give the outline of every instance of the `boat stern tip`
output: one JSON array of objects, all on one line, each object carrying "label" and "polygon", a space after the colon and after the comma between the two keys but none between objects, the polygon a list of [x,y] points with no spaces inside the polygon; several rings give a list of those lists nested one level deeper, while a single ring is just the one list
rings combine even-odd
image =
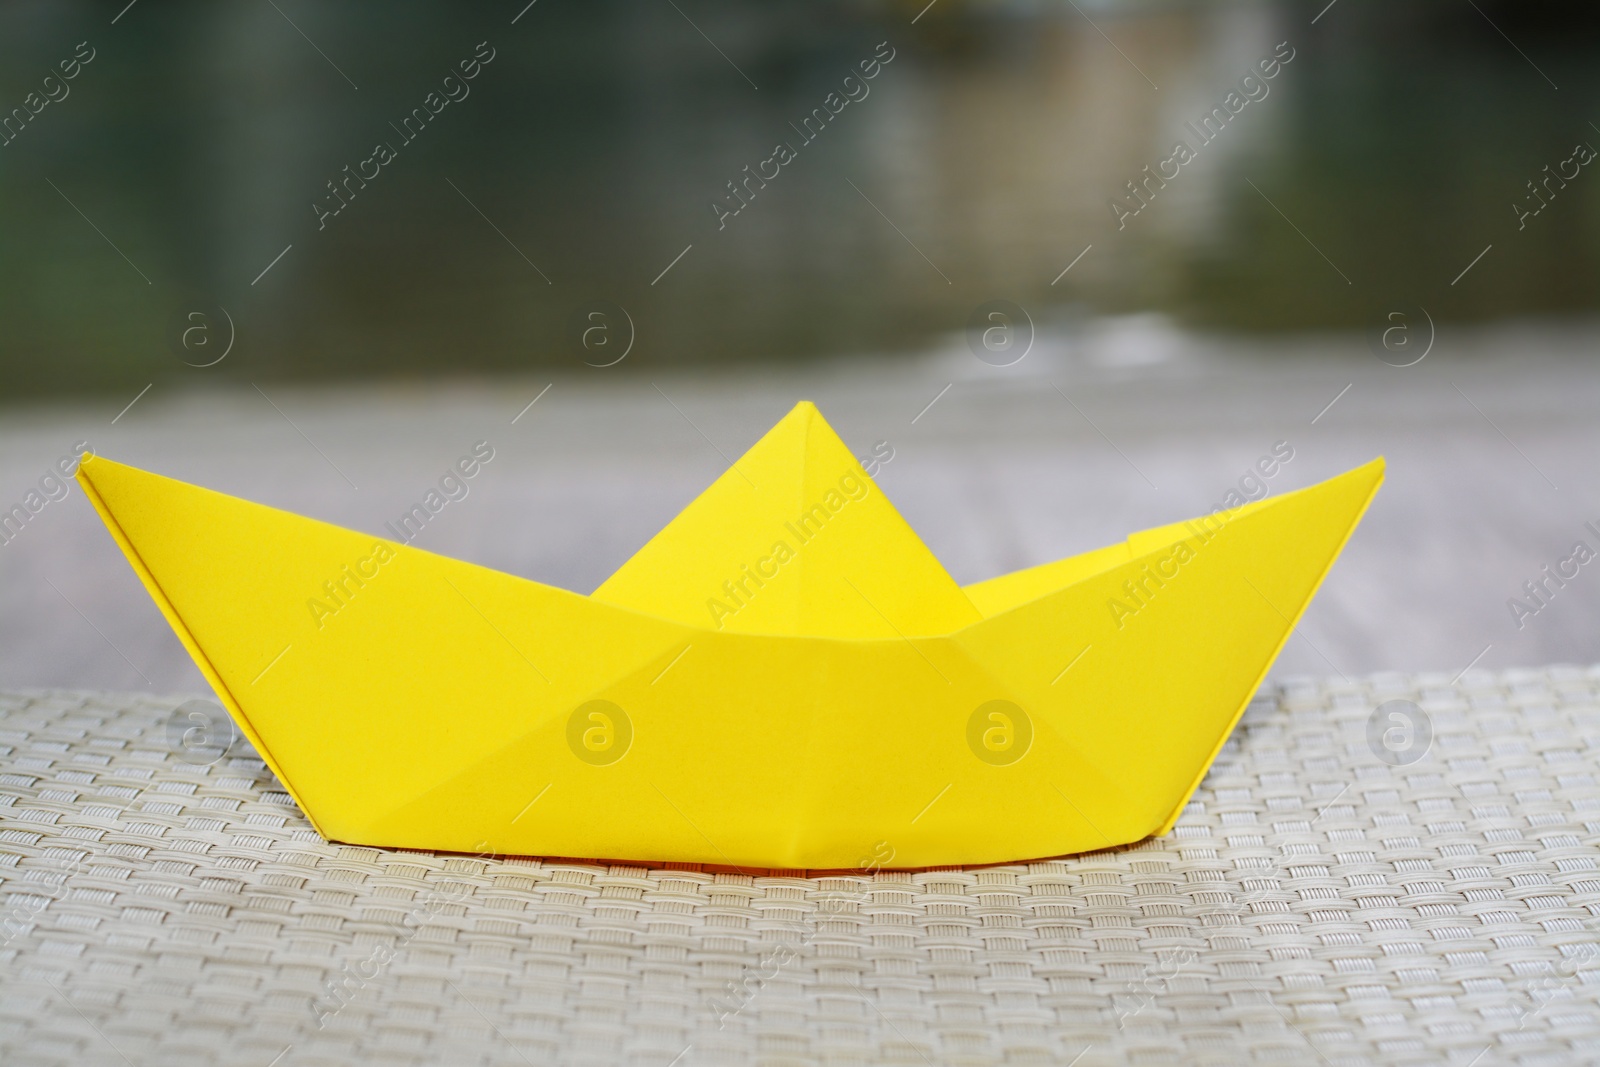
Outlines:
[{"label": "boat stern tip", "polygon": [[93,490],[95,486],[95,479],[116,470],[135,469],[99,455],[92,450],[86,450],[80,458],[73,479],[79,486],[87,491]]},{"label": "boat stern tip", "polygon": [[82,487],[86,487],[90,484],[86,469],[99,458],[94,451],[90,450],[82,454],[73,475],[75,481]]}]

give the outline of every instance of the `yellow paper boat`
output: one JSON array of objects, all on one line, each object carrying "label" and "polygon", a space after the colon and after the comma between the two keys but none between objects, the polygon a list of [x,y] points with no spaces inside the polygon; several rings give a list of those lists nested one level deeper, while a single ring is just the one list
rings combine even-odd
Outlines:
[{"label": "yellow paper boat", "polygon": [[589,597],[93,458],[77,478],[159,607],[246,735],[324,838],[373,846],[793,868],[975,864],[1061,855],[1136,841],[1172,826],[1383,480],[1381,459],[1309,488],[1133,535],[1124,543],[961,588],[946,573],[811,404],[803,402]]}]

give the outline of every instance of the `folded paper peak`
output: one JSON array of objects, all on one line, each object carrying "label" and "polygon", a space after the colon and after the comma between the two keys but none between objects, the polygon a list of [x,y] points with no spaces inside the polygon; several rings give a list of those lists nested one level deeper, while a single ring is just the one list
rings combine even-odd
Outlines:
[{"label": "folded paper peak", "polygon": [[951,578],[811,404],[802,402],[589,597],[95,458],[84,461],[77,478],[149,592],[240,727],[323,837],[371,846],[801,869],[978,864],[1055,856],[1132,842],[1171,828],[1382,482],[1382,459],[1310,487],[1140,533],[1104,548],[964,587]]}]

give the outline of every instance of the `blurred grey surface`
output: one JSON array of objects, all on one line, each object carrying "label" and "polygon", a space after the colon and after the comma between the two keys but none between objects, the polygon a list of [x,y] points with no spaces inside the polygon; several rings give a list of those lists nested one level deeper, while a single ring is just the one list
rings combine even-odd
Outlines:
[{"label": "blurred grey surface", "polygon": [[[843,359],[794,370],[640,377],[564,376],[305,390],[275,386],[186,391],[157,386],[119,415],[128,399],[0,411],[0,498],[8,508],[78,439],[110,458],[316,518],[375,532],[407,510],[474,441],[490,441],[496,458],[417,539],[418,546],[587,594],[800,399],[812,399],[859,456],[886,440],[894,452],[877,481],[960,583],[1099,547],[1132,531],[1210,511],[1276,441],[1289,441],[1295,457],[1269,482],[1274,493],[1309,484],[1383,453],[1389,480],[1278,662],[1280,671],[1338,675],[1387,669],[1440,671],[1597,660],[1600,578],[1585,567],[1520,628],[1506,602],[1583,540],[1600,549],[1585,523],[1600,520],[1600,366],[1593,361],[1600,324],[1442,328],[1427,359],[1402,369],[1376,361],[1359,335],[1306,336],[1268,343],[1185,333],[1157,315],[1096,320],[1067,336],[1044,333],[1020,363],[1000,369],[976,361],[960,334],[916,357]],[[200,691],[205,685],[78,489],[47,506],[0,553],[0,685]]]}]

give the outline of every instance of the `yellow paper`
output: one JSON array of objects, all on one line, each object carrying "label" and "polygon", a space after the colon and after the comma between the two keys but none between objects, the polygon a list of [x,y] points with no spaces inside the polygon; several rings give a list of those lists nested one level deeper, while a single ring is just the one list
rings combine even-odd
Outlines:
[{"label": "yellow paper", "polygon": [[589,597],[181,483],[101,458],[86,460],[78,476],[89,498],[223,703],[320,833],[332,840],[378,846],[789,868],[854,868],[871,856],[907,867],[1012,861],[1098,849],[1166,832],[1210,764],[1382,481],[1381,459],[1309,488],[1129,537],[1127,542],[970,586],[957,586],[809,403],[802,403]]}]

